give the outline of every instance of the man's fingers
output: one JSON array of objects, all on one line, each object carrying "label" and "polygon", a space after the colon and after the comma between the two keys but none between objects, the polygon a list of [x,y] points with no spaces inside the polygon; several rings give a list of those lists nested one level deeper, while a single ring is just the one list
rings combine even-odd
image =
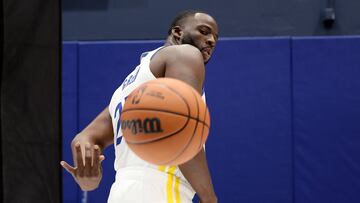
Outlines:
[{"label": "man's fingers", "polygon": [[97,176],[99,175],[100,159],[100,149],[98,145],[94,145],[93,156],[92,175]]},{"label": "man's fingers", "polygon": [[75,145],[76,157],[76,162],[75,162],[77,167],[79,168],[83,168],[84,166],[83,160],[82,157],[81,148],[80,143],[76,143]]},{"label": "man's fingers", "polygon": [[100,149],[98,145],[94,145],[93,156],[93,164],[91,164],[95,167],[98,167],[98,164],[100,160],[99,161],[100,152],[101,154]]},{"label": "man's fingers", "polygon": [[70,174],[74,175],[75,173],[75,168],[71,166],[66,162],[65,161],[61,161],[60,163],[63,168],[67,170]]},{"label": "man's fingers", "polygon": [[85,170],[84,172],[85,176],[89,176],[91,175],[92,159],[91,145],[88,143],[86,143],[85,148]]},{"label": "man's fingers", "polygon": [[100,155],[99,157],[100,163],[104,160],[105,160],[105,156],[104,155]]},{"label": "man's fingers", "polygon": [[77,168],[76,173],[75,175],[81,177],[85,176],[84,175],[84,167],[83,158],[81,150],[81,146],[79,142],[75,144],[75,150],[76,162],[75,160],[76,168]]}]

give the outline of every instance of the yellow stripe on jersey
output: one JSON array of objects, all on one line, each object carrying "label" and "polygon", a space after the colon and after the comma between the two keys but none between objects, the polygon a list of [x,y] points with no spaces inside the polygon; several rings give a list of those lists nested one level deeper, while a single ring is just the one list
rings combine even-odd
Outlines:
[{"label": "yellow stripe on jersey", "polygon": [[175,175],[176,166],[170,166],[167,172],[170,174]]},{"label": "yellow stripe on jersey", "polygon": [[175,195],[176,203],[181,203],[180,197],[179,186],[180,182],[180,178],[178,177],[176,177],[175,184]]},{"label": "yellow stripe on jersey", "polygon": [[[175,170],[176,170],[176,166],[170,166],[167,171],[166,169],[168,168],[165,166],[158,166],[158,170],[164,172],[168,173],[167,183],[166,186],[166,190],[168,203],[174,203],[174,197],[173,193],[175,193],[175,202],[177,203],[181,203],[179,187],[180,183],[180,178],[175,176]],[[175,185],[174,185],[173,181],[174,177],[175,177]],[[174,186],[173,188],[173,184]]]},{"label": "yellow stripe on jersey", "polygon": [[166,192],[167,190],[167,195],[168,203],[174,203],[173,194],[173,179],[174,175],[173,175],[175,171],[176,167],[173,166],[169,168],[168,173],[167,187]]},{"label": "yellow stripe on jersey", "polygon": [[166,166],[158,166],[158,170],[163,171],[161,172],[166,172]]}]

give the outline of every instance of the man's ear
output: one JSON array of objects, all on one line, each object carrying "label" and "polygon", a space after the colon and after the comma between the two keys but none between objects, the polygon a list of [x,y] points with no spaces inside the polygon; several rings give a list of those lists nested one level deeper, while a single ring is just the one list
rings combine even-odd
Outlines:
[{"label": "man's ear", "polygon": [[178,40],[182,39],[183,33],[183,31],[181,27],[179,26],[174,26],[172,29],[172,34],[176,40]]}]

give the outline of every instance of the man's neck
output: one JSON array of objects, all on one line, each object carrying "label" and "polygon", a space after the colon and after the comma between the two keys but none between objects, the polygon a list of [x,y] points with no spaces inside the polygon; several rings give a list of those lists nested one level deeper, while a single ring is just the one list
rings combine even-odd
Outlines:
[{"label": "man's neck", "polygon": [[164,46],[179,45],[179,41],[178,43],[172,36],[169,36],[166,41],[164,45]]}]

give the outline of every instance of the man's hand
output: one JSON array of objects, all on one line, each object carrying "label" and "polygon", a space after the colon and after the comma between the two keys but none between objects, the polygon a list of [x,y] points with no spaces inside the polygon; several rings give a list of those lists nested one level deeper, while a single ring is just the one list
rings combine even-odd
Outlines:
[{"label": "man's hand", "polygon": [[102,172],[101,163],[105,158],[101,153],[101,151],[98,145],[91,146],[88,142],[85,146],[85,157],[83,161],[83,154],[81,148],[80,142],[77,142],[72,149],[74,159],[75,167],[70,165],[64,161],[59,162],[73,177],[77,183],[78,183],[82,190],[87,191],[93,190],[97,188],[101,180],[102,176]]}]

